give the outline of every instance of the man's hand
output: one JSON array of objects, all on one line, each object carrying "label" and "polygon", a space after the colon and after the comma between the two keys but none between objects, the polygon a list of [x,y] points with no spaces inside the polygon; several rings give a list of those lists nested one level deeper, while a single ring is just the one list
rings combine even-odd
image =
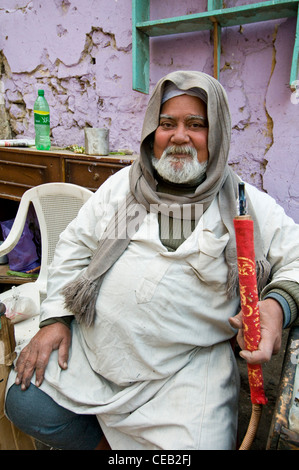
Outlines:
[{"label": "man's hand", "polygon": [[283,318],[283,312],[279,303],[275,300],[270,298],[258,303],[260,315],[261,336],[261,340],[259,344],[258,350],[251,352],[245,349],[242,322],[242,311],[237,315],[229,319],[231,326],[239,330],[237,336],[238,343],[242,350],[240,354],[249,364],[261,364],[267,362],[269,362],[273,354],[278,354],[281,345]]},{"label": "man's hand", "polygon": [[40,386],[43,381],[45,370],[52,352],[53,351],[58,349],[58,360],[59,366],[63,369],[67,369],[67,365],[70,343],[71,345],[71,331],[67,326],[59,322],[41,328],[26,347],[22,351],[17,361],[16,366],[17,375],[15,383],[18,385],[21,384],[21,389],[25,390],[29,387],[31,379],[35,370],[36,376],[35,386]]}]

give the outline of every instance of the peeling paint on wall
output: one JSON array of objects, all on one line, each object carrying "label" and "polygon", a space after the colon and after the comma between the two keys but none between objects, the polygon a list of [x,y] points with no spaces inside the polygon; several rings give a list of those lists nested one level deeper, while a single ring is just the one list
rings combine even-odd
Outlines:
[{"label": "peeling paint on wall", "polygon": [[[56,0],[54,9],[52,3],[48,5],[39,1],[28,2],[15,9],[0,10],[0,15],[9,15],[5,38],[1,38],[4,44],[1,60],[6,69],[1,79],[5,89],[5,100],[9,123],[13,135],[34,135],[33,120],[33,107],[38,88],[43,88],[51,109],[51,136],[53,144],[63,146],[75,143],[82,145],[84,141],[84,127],[109,127],[113,148],[128,147],[138,151],[142,121],[139,117],[143,110],[148,98],[131,90],[131,29],[130,2],[120,5],[115,5],[111,2],[89,2],[89,9],[81,5],[85,2]],[[12,37],[12,31],[16,22],[23,25],[20,42],[24,48],[23,59],[13,53],[11,49],[21,47]],[[24,31],[28,32],[34,26],[34,33],[25,38]],[[121,130],[129,130],[131,135],[122,134]],[[128,120],[128,108],[130,108],[130,124]],[[41,41],[41,35],[49,40]],[[18,94],[18,102],[14,100]]]}]

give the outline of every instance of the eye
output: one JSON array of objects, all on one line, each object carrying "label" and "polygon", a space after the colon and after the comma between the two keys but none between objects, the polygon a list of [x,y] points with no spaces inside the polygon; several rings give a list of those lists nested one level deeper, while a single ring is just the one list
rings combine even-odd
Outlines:
[{"label": "eye", "polygon": [[202,129],[207,127],[207,125],[204,121],[200,120],[201,121],[191,121],[187,123],[188,128],[192,129],[190,130],[195,130]]},{"label": "eye", "polygon": [[169,121],[161,121],[160,123],[160,127],[161,127],[166,130],[171,129],[172,129],[176,126],[175,125],[173,122]]}]

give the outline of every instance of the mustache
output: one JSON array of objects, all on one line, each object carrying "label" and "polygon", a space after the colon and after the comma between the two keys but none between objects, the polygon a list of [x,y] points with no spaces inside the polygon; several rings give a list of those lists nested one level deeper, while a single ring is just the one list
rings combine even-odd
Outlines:
[{"label": "mustache", "polygon": [[197,158],[197,152],[195,148],[191,146],[187,145],[172,145],[174,146],[170,146],[165,149],[162,156],[165,156],[181,154],[191,155],[193,158]]}]

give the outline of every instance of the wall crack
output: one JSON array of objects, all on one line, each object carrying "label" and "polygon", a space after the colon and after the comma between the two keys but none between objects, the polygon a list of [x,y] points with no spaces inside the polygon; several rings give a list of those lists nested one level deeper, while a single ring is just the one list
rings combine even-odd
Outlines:
[{"label": "wall crack", "polygon": [[[276,42],[279,24],[276,24],[274,30],[272,41],[272,59],[271,70],[269,78],[266,89],[265,97],[263,105],[266,116],[267,121],[266,128],[266,135],[270,140],[270,141],[266,147],[264,153],[264,157],[273,145],[274,143],[273,127],[274,125],[273,120],[267,108],[267,105],[266,100],[268,91],[274,71],[276,64],[276,52],[277,54],[276,47],[275,42]],[[265,161],[267,161],[266,159],[265,157]]]}]

